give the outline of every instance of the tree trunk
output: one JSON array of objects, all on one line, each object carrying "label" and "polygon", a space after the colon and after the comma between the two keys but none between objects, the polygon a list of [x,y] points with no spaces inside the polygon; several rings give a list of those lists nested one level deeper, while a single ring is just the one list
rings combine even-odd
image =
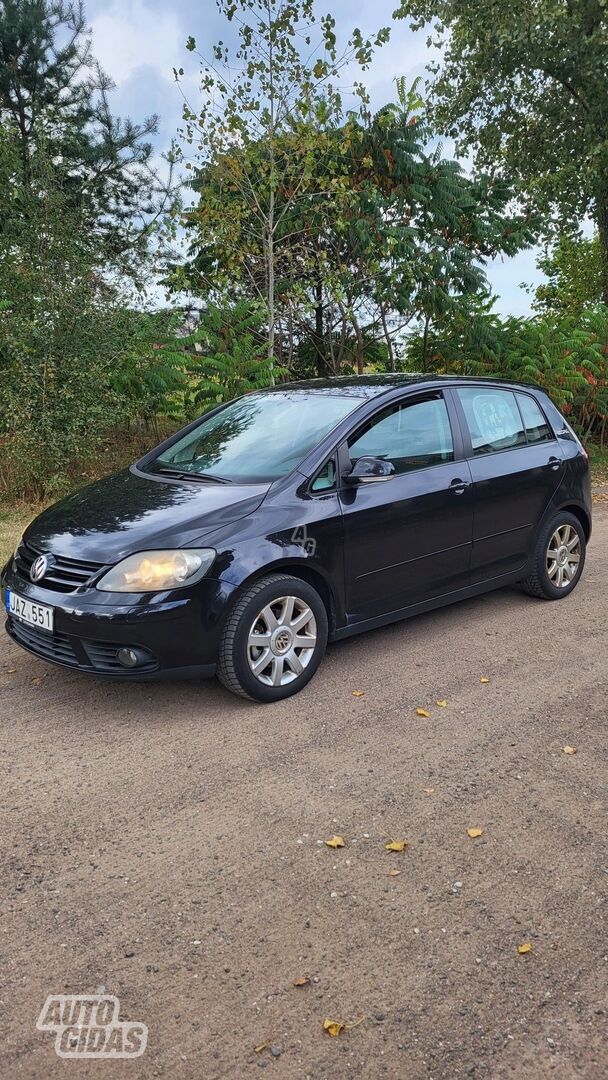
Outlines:
[{"label": "tree trunk", "polygon": [[428,337],[430,324],[430,316],[426,314],[425,318],[422,347],[422,358],[421,369],[423,373],[426,373],[427,369]]},{"label": "tree trunk", "polygon": [[357,374],[361,376],[364,372],[364,343],[363,336],[359,322],[354,313],[355,312],[351,312],[351,323],[355,331],[356,345],[356,356]]},{"label": "tree trunk", "polygon": [[598,195],[596,202],[596,216],[598,231],[600,248],[601,266],[601,282],[602,302],[608,306],[608,191],[601,191]]},{"label": "tree trunk", "polygon": [[316,279],[315,286],[315,323],[314,346],[317,357],[317,371],[319,376],[326,377],[328,373],[328,369],[327,358],[325,352],[324,327],[323,281],[319,273]]},{"label": "tree trunk", "polygon": [[389,329],[387,319],[386,308],[384,304],[381,304],[380,308],[383,331],[387,347],[389,362],[389,372],[395,372],[395,357],[392,336]]},{"label": "tree trunk", "polygon": [[275,198],[274,188],[271,186],[269,198],[269,206],[267,228],[267,286],[268,326],[268,347],[267,351],[269,366],[271,373],[271,385],[275,382],[273,373],[275,356],[276,311],[275,296],[275,283],[274,220]]}]

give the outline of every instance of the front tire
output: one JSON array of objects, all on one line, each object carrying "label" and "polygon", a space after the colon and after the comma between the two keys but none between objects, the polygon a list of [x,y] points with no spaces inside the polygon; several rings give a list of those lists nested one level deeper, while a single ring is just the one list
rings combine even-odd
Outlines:
[{"label": "front tire", "polygon": [[230,613],[219,649],[217,675],[224,686],[232,692],[253,700],[266,703],[281,700],[299,692],[312,678],[325,652],[328,634],[328,621],[325,606],[317,591],[305,581],[285,574],[271,574],[247,588]]},{"label": "front tire", "polygon": [[570,594],[577,584],[582,574],[586,555],[586,540],[583,526],[577,517],[567,512],[560,512],[540,531],[533,558],[533,566],[531,574],[521,583],[524,590],[530,595],[540,598],[551,600],[561,599]]}]

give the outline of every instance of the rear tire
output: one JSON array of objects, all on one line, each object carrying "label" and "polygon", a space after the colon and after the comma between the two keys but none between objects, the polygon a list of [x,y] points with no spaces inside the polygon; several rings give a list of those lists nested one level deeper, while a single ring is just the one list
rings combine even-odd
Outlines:
[{"label": "rear tire", "polygon": [[317,591],[307,582],[287,574],[271,574],[248,587],[230,613],[219,648],[217,674],[220,681],[231,692],[255,701],[266,703],[281,700],[299,692],[311,679],[318,667],[325,652],[328,634],[328,621],[325,606]]},{"label": "rear tire", "polygon": [[539,534],[533,558],[533,566],[530,575],[521,582],[522,587],[529,595],[548,600],[562,599],[573,591],[582,575],[586,554],[586,540],[583,526],[577,517],[567,512],[560,512],[551,519]]}]

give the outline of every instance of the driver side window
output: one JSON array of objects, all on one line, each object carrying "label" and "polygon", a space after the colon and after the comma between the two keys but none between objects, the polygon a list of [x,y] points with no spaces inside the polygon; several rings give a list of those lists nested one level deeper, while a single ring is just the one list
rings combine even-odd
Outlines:
[{"label": "driver side window", "polygon": [[395,472],[399,474],[454,460],[453,442],[446,404],[441,395],[422,400],[390,406],[372,420],[348,442],[349,453],[352,463],[362,456],[372,456],[391,461],[395,467]]}]

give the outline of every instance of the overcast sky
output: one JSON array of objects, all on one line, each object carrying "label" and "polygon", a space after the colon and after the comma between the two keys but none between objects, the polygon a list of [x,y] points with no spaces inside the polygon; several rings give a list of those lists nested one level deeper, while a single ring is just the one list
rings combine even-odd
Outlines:
[{"label": "overcast sky", "polygon": [[[167,149],[180,123],[182,99],[171,70],[182,66],[193,75],[196,71],[195,58],[185,50],[185,39],[192,33],[203,52],[218,39],[231,40],[225,23],[218,15],[215,0],[86,0],[87,17],[93,30],[93,52],[118,87],[112,97],[113,111],[138,121],[155,112],[160,116],[159,150]],[[404,74],[409,81],[423,73],[430,56],[425,32],[413,33],[403,21],[393,24],[390,43],[381,49],[364,78],[371,91],[373,104],[379,106],[395,98],[394,78]],[[488,268],[492,288],[498,295],[497,308],[504,313],[528,314],[531,298],[521,287],[521,282],[534,283],[539,277],[535,266],[536,252],[527,251],[513,259],[495,260]],[[357,25],[365,32],[390,23],[396,0],[328,0],[326,5],[319,3],[319,11],[331,10],[335,17],[339,33],[346,35]],[[451,153],[451,146],[446,141],[443,152]]]}]

